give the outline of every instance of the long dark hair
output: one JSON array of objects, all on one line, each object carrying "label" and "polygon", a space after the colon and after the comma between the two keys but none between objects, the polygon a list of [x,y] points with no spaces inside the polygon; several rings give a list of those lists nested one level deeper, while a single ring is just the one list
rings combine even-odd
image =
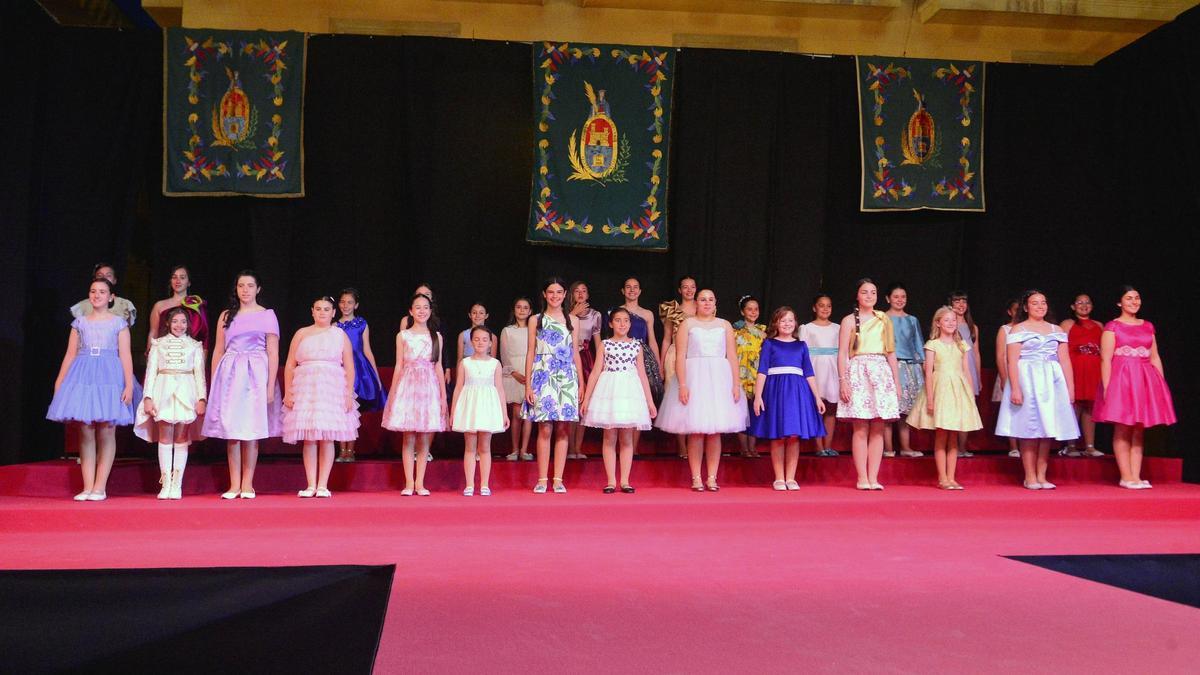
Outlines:
[{"label": "long dark hair", "polygon": [[237,282],[243,277],[250,277],[254,279],[257,287],[261,290],[261,285],[258,274],[254,270],[248,269],[242,269],[235,277],[226,311],[226,317],[223,327],[227,330],[238,313],[240,309],[240,301],[237,294]]},{"label": "long dark hair", "polygon": [[[1017,315],[1018,319],[1017,324],[1029,319],[1029,314],[1027,308],[1030,298],[1035,295],[1042,295],[1046,297],[1044,292],[1035,288],[1031,288],[1023,293],[1021,297]],[[1049,308],[1045,320],[1052,321]]]},{"label": "long dark hair", "polygon": [[829,293],[821,292],[814,296],[810,305],[810,311],[814,320],[818,317],[815,308],[818,303],[822,298],[826,298],[830,300],[830,304],[832,305],[833,299]]},{"label": "long dark hair", "polygon": [[[427,322],[427,328],[430,335],[432,346],[430,360],[436,364],[439,359],[441,348],[439,336],[440,322],[433,310],[433,304],[431,299],[426,294],[414,294],[410,300],[410,312],[414,302],[420,299],[426,300],[430,305],[430,316]],[[415,320],[409,314],[407,318],[412,319],[409,327],[415,326]]]},{"label": "long dark hair", "polygon": [[[425,287],[431,291],[429,295],[418,293],[414,293],[413,300],[418,295],[422,295],[429,301],[431,310],[431,316],[437,316],[437,306],[436,302],[433,298],[433,294],[432,286],[427,282],[421,282],[415,288]],[[410,328],[414,325],[412,317],[406,313],[401,319],[400,324],[400,330]]]},{"label": "long dark hair", "polygon": [[[955,290],[947,295],[946,305],[953,306],[953,302],[959,299],[968,300],[968,295],[965,291],[959,290]],[[969,328],[973,340],[977,329],[972,317],[969,302],[963,316]],[[1025,303],[1022,301],[1022,309]]]},{"label": "long dark hair", "polygon": [[[547,304],[545,298],[545,292],[551,285],[558,284],[566,290],[567,286],[561,278],[555,276],[547,279],[542,285],[542,290],[543,294],[542,301],[542,309],[538,316],[536,331],[540,332],[543,327],[543,317],[547,308]],[[570,312],[563,308],[564,322],[567,328],[568,332],[573,333],[573,327]],[[564,295],[564,305],[566,301],[566,297]]]},{"label": "long dark hair", "polygon": [[170,323],[174,316],[179,315],[183,315],[187,320],[187,327],[184,333],[189,337],[194,337],[191,333],[191,322],[187,311],[184,307],[180,305],[167,310],[160,324],[159,333],[156,337],[162,337],[166,335],[170,332]]},{"label": "long dark hair", "polygon": [[857,300],[857,293],[862,286],[869,283],[875,286],[875,282],[870,278],[865,277],[856,281],[854,285],[856,295],[853,314],[855,325],[855,332],[853,336],[849,347],[851,352],[856,350],[861,331],[861,323],[860,312]]},{"label": "long dark hair", "polygon": [[[187,265],[181,264],[175,264],[170,267],[168,277],[168,289],[169,297],[174,297],[174,291],[170,279],[175,273],[177,271],[182,269],[188,274],[190,283],[190,270]],[[185,287],[185,297],[187,294],[187,290]]]},{"label": "long dark hair", "polygon": [[341,290],[338,295],[338,302],[334,304],[334,306],[338,313],[338,318],[334,321],[338,322],[342,321],[345,315],[341,311],[339,305],[341,297],[348,294],[352,296],[356,305],[359,304],[360,298],[359,291],[352,287],[346,287]]},{"label": "long dark hair", "polygon": [[518,302],[525,301],[529,306],[532,315],[532,302],[529,298],[522,296],[517,298],[511,303],[509,316],[507,325],[517,325],[517,318],[515,315],[515,307]]}]

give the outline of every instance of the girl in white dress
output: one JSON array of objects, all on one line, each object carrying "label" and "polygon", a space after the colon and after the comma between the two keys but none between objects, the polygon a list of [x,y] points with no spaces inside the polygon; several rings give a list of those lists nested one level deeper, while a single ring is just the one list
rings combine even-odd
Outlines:
[{"label": "girl in white dress", "polygon": [[703,459],[708,471],[707,490],[719,491],[717,480],[721,451],[721,434],[743,431],[748,423],[748,409],[741,399],[742,394],[733,328],[728,321],[716,317],[716,300],[714,292],[706,288],[696,295],[697,315],[683,320],[677,331],[675,376],[668,383],[661,412],[655,425],[669,433],[687,435],[689,465],[691,469],[693,491],[703,491],[701,464]]},{"label": "girl in white dress", "polygon": [[505,394],[505,401],[511,412],[511,442],[512,452],[505,457],[509,461],[532,461],[535,457],[527,451],[532,423],[520,415],[521,408],[525,398],[525,386],[526,374],[524,370],[528,345],[527,336],[527,323],[532,311],[531,301],[527,298],[521,297],[515,300],[512,307],[509,324],[501,331],[499,351],[502,368],[502,381]]},{"label": "girl in white dress", "polygon": [[508,429],[509,421],[504,402],[505,396],[502,380],[502,369],[499,361],[489,355],[492,349],[491,332],[485,326],[476,326],[469,330],[473,353],[459,362],[451,410],[450,426],[453,431],[464,434],[464,469],[466,480],[463,496],[472,496],[474,492],[474,477],[477,457],[480,471],[480,496],[490,496],[489,482],[491,467],[491,434]]},{"label": "girl in white dress", "polygon": [[642,343],[628,336],[632,321],[630,311],[618,307],[610,313],[609,320],[614,336],[600,343],[596,366],[590,376],[581,408],[584,426],[603,428],[602,455],[608,481],[602,492],[609,494],[616,492],[616,445],[620,442],[620,488],[623,493],[635,492],[629,481],[633,455],[635,430],[650,430],[652,420],[657,414],[645,369]]},{"label": "girl in white dress", "polygon": [[840,385],[837,360],[840,325],[829,320],[832,313],[832,299],[828,294],[820,293],[813,299],[812,309],[814,320],[800,327],[799,339],[807,343],[815,374],[815,378],[819,395],[825,402],[825,411],[823,415],[826,431],[825,435],[814,439],[817,449],[816,456],[838,456],[839,452],[831,447],[837,420],[836,408],[840,398]]}]

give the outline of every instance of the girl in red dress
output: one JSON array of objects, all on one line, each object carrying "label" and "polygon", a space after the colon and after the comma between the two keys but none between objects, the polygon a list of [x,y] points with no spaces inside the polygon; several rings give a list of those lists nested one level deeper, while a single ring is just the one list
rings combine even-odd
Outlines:
[{"label": "girl in red dress", "polygon": [[1068,334],[1068,345],[1075,386],[1075,411],[1086,446],[1083,451],[1078,451],[1073,441],[1059,451],[1059,455],[1075,457],[1083,456],[1099,457],[1104,455],[1094,447],[1095,433],[1095,423],[1093,419],[1093,403],[1100,384],[1100,341],[1104,326],[1090,318],[1093,308],[1093,302],[1089,295],[1080,293],[1076,295],[1070,308],[1072,316],[1061,324],[1062,330]]}]

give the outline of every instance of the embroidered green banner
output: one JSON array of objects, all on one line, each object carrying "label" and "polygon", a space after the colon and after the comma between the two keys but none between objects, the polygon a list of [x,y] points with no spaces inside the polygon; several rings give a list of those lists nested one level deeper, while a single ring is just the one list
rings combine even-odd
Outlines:
[{"label": "embroidered green banner", "polygon": [[164,143],[163,194],[170,196],[247,195],[263,197],[298,197],[304,194],[302,128],[306,40],[304,33],[171,28],[164,31],[164,80],[163,125]]},{"label": "embroidered green banner", "polygon": [[926,209],[964,211],[985,211],[983,175],[984,83],[985,63],[974,61],[954,61],[859,55],[857,62],[862,170],[861,211],[887,211]]},{"label": "embroidered green banner", "polygon": [[667,189],[674,51],[663,48],[545,42],[533,45],[534,73],[535,158],[527,241],[576,246],[667,250]]}]

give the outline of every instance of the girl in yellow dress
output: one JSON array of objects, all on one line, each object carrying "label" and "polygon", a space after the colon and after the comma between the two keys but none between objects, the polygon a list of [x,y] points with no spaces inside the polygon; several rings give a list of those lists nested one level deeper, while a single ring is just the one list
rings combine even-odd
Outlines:
[{"label": "girl in yellow dress", "polygon": [[[766,334],[766,326],[757,322],[761,315],[760,302],[753,295],[745,295],[739,301],[740,312],[743,318],[733,324],[737,357],[739,364],[739,378],[746,393],[748,408],[752,417],[754,387],[758,372],[759,357]],[[741,450],[741,456],[755,458],[760,456],[756,448],[757,439],[748,432],[737,434]]]},{"label": "girl in yellow dress", "polygon": [[916,428],[935,431],[934,450],[940,488],[959,491],[964,488],[955,480],[959,433],[981,429],[982,425],[975,401],[970,376],[970,364],[967,356],[970,349],[957,329],[958,319],[951,306],[943,306],[935,312],[930,331],[932,338],[923,345],[926,355],[924,368],[925,384],[907,418],[907,423]]}]

